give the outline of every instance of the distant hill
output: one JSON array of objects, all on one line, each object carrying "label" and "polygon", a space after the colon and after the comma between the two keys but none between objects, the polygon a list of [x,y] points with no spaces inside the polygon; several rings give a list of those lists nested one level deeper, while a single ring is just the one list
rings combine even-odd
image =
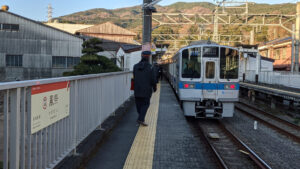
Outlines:
[{"label": "distant hill", "polygon": [[[133,6],[135,7],[130,7],[110,10],[101,8],[92,9],[63,16],[56,18],[61,22],[71,23],[90,24],[98,24],[103,23],[109,21],[114,23],[127,29],[129,29],[138,33],[141,34],[142,24],[142,11],[141,6]],[[215,8],[214,4],[206,2],[197,2],[189,3],[183,2],[179,2],[168,6],[156,6],[158,12],[173,13],[177,13],[181,12],[188,13],[212,13]],[[284,4],[277,4],[273,5],[267,4],[253,4],[249,5],[249,13],[264,14],[296,14],[296,4],[286,3]],[[268,40],[273,38],[270,37],[273,31],[272,28],[264,28],[263,33],[266,37],[259,40],[260,41]],[[178,33],[187,32],[187,29],[192,26],[184,26],[171,31]],[[278,37],[289,36],[286,31],[282,30],[283,31],[278,31]],[[250,30],[247,28],[239,28],[241,32],[246,32]],[[161,28],[155,31],[165,30],[167,28]],[[228,32],[236,31],[236,29],[232,30],[225,30]],[[237,10],[232,10],[231,13],[237,13]]]}]

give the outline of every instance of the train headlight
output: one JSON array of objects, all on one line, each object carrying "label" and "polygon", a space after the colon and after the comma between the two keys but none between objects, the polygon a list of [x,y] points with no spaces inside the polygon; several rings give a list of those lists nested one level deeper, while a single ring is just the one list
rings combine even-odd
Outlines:
[{"label": "train headlight", "polygon": [[236,89],[236,85],[234,84],[227,84],[226,86],[225,84],[225,89],[230,90],[235,90]]},{"label": "train headlight", "polygon": [[184,84],[184,88],[188,89],[192,89],[195,88],[195,84]]}]

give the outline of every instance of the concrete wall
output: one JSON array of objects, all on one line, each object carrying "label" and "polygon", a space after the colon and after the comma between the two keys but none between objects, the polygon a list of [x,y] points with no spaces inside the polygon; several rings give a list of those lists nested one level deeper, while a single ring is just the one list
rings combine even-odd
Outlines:
[{"label": "concrete wall", "polygon": [[[0,70],[1,76],[0,81],[9,81],[17,79],[22,80],[42,78],[48,78],[53,75],[58,76],[60,71],[55,71],[52,74],[52,56],[75,57],[81,57],[82,53],[81,54],[83,40],[75,36],[44,25],[7,12],[2,11],[0,14],[0,19],[1,23],[14,24],[19,24],[19,31],[0,31],[0,37],[1,41],[0,46]],[[23,63],[23,67],[6,67],[6,55],[22,55]]]},{"label": "concrete wall", "polygon": [[[300,89],[300,74],[293,73],[289,72],[261,72],[259,73],[258,82],[261,83],[276,85],[279,85],[289,87],[296,88]],[[245,77],[246,81],[255,82],[255,76],[256,72],[254,71],[247,71]]]}]

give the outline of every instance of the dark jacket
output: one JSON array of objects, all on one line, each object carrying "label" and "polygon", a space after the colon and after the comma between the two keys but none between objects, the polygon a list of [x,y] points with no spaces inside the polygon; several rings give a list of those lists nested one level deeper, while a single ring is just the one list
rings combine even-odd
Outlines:
[{"label": "dark jacket", "polygon": [[158,80],[159,76],[159,67],[157,65],[153,65],[153,70],[155,74],[155,80],[157,84],[158,82],[159,78]]},{"label": "dark jacket", "polygon": [[134,78],[134,93],[135,97],[150,98],[153,90],[156,91],[156,85],[155,74],[150,63],[146,59],[142,59],[140,62],[135,65],[134,66],[133,72]]}]

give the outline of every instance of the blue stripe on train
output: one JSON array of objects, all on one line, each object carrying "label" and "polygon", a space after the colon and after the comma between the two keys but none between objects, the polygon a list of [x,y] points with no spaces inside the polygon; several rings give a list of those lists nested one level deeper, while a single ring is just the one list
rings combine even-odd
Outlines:
[{"label": "blue stripe on train", "polygon": [[[229,83],[223,84],[225,83],[191,83],[187,82],[187,84],[195,84],[195,89],[213,90],[226,90],[225,87],[225,85],[227,84],[231,85],[229,84],[234,84],[236,86],[235,90],[239,90],[240,86],[239,83]],[[184,89],[184,82],[179,82],[179,89]],[[188,89],[190,89],[189,87]],[[228,90],[230,90],[229,88]]]}]

